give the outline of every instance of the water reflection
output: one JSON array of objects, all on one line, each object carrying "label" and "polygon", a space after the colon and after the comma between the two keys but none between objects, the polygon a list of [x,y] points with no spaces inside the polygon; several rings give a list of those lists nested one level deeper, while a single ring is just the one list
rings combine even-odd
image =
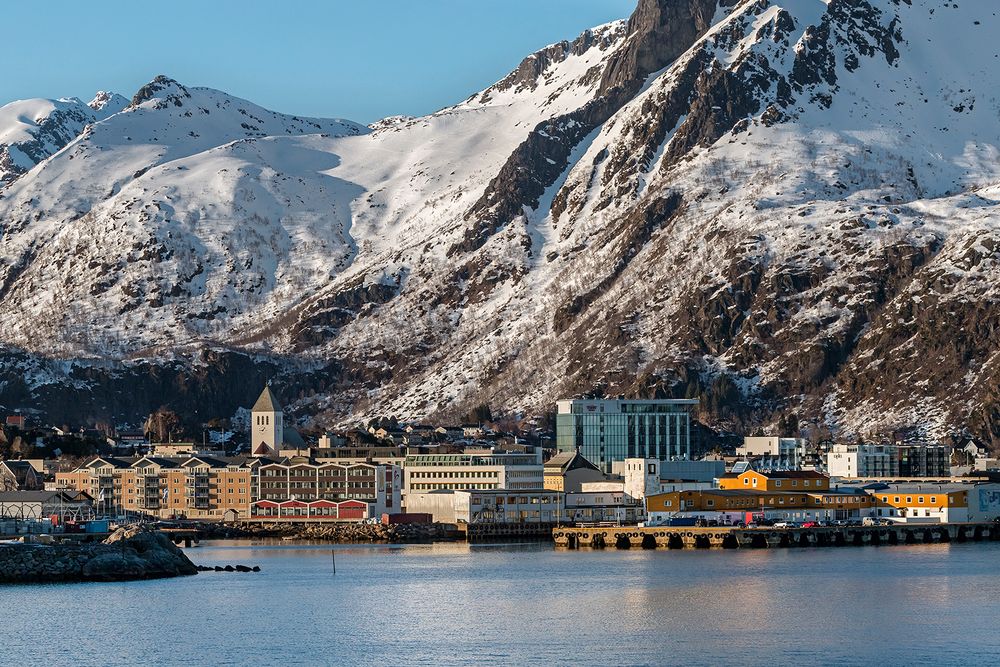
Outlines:
[{"label": "water reflection", "polygon": [[[261,574],[209,573],[174,581],[0,588],[0,608],[18,612],[5,614],[4,663],[93,664],[123,663],[188,664],[434,664],[653,664],[785,663],[793,660],[845,664],[977,664],[995,655],[993,619],[1000,610],[999,545],[988,544],[756,551],[555,551],[545,545],[336,545],[274,541],[206,543],[188,552],[196,563],[261,565]],[[61,627],[60,642],[37,642],[38,630],[50,626],[54,614],[74,621]],[[337,573],[333,575],[331,550],[336,553]]]}]

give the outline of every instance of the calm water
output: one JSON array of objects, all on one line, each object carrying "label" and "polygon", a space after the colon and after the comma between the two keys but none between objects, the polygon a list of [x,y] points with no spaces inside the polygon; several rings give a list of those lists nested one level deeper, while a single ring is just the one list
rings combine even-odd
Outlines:
[{"label": "calm water", "polygon": [[0,658],[4,664],[338,665],[355,664],[411,665],[522,664],[651,665],[786,664],[794,660],[843,665],[982,665],[1000,659],[1000,544],[980,544],[757,551],[555,551],[547,546],[469,546],[336,547],[337,575],[332,574],[330,546],[253,545],[245,542],[216,542],[188,551],[196,564],[261,564],[262,574],[206,573],[184,579],[108,584],[0,586],[0,607],[3,611]]}]

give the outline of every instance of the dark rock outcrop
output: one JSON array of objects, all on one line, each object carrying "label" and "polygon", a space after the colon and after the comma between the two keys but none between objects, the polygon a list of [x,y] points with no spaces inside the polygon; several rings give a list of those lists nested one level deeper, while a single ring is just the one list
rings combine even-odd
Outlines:
[{"label": "dark rock outcrop", "polygon": [[100,544],[0,544],[0,583],[28,583],[94,581],[119,581],[163,578],[197,574],[197,569],[180,549],[162,534],[141,528],[121,528]]}]

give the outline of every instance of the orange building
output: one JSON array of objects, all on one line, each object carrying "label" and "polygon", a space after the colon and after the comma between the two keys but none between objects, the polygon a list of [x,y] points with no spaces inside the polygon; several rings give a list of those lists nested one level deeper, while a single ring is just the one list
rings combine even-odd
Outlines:
[{"label": "orange building", "polygon": [[805,520],[831,520],[855,518],[870,515],[876,501],[861,489],[842,489],[807,492],[781,491],[770,492],[729,489],[709,489],[705,490],[685,490],[647,496],[646,501],[647,514],[650,518],[681,512],[746,512],[761,513]]},{"label": "orange building", "polygon": [[719,488],[725,490],[742,490],[776,492],[797,492],[819,490],[828,490],[830,485],[829,477],[818,472],[812,471],[781,471],[759,472],[751,469],[741,473],[728,473],[719,478]]}]

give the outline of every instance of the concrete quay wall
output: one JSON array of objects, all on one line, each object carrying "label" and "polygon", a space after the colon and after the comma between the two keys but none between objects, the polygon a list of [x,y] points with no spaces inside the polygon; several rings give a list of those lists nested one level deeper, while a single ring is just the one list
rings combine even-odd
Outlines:
[{"label": "concrete quay wall", "polygon": [[678,526],[644,527],[555,527],[551,534],[557,547],[572,549],[585,548],[661,548],[665,549],[702,548],[787,548],[805,546],[844,546],[889,545],[1000,540],[1000,526],[993,523],[903,524],[885,526],[789,528],[682,527]]}]

